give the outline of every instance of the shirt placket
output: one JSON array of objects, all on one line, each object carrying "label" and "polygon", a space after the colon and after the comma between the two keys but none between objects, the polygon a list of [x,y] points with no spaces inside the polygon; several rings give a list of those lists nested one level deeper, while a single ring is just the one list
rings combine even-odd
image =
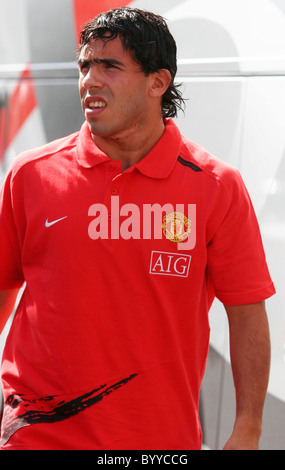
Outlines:
[{"label": "shirt placket", "polygon": [[120,198],[120,194],[122,189],[122,185],[125,175],[121,173],[121,168],[118,162],[109,163],[107,169],[109,182],[106,190],[104,200],[104,204],[107,209],[108,215],[108,241],[119,239],[120,235],[120,209],[121,205]]}]

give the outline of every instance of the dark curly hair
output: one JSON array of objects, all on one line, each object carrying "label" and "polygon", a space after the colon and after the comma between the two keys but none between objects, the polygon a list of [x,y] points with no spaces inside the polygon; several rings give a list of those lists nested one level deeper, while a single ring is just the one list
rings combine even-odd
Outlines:
[{"label": "dark curly hair", "polygon": [[150,12],[138,9],[127,7],[122,7],[102,13],[90,21],[81,32],[78,55],[83,47],[93,39],[102,39],[109,41],[114,39],[119,36],[122,42],[124,49],[129,51],[135,61],[140,65],[143,72],[147,75],[158,71],[162,69],[167,69],[171,75],[171,82],[168,89],[163,96],[161,105],[163,118],[176,117],[179,109],[184,110],[184,100],[181,93],[178,89],[179,85],[174,85],[174,80],[177,70],[177,50],[176,43],[170,32],[165,20],[160,16]]}]

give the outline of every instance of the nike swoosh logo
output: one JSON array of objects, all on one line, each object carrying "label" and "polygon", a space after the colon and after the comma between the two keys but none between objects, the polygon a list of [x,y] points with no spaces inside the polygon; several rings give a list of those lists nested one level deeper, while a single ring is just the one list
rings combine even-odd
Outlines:
[{"label": "nike swoosh logo", "polygon": [[60,218],[51,222],[48,221],[48,218],[45,223],[45,227],[48,228],[63,220],[67,218],[69,216],[65,216],[65,217]]}]

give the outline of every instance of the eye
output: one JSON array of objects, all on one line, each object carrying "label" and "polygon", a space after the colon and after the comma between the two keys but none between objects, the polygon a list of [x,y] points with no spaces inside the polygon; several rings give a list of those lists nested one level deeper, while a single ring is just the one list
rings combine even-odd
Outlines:
[{"label": "eye", "polygon": [[118,69],[118,67],[111,63],[106,63],[105,66],[105,68],[110,69]]},{"label": "eye", "polygon": [[79,67],[81,72],[83,73],[89,69],[89,63],[84,61],[83,61],[79,63]]}]

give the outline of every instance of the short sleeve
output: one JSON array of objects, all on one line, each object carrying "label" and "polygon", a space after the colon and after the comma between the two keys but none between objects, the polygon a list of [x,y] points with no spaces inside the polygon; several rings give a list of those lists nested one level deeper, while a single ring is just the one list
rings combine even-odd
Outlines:
[{"label": "short sleeve", "polygon": [[20,287],[24,281],[21,263],[21,255],[14,215],[13,206],[12,184],[11,171],[7,176],[5,181],[0,191],[0,289],[2,290]]},{"label": "short sleeve", "polygon": [[239,305],[259,302],[270,297],[276,292],[269,273],[258,221],[250,197],[243,181],[238,171],[232,170],[227,181],[222,181],[223,191],[227,209],[222,221],[217,229],[208,246],[208,273],[214,288],[216,297],[225,304],[232,305]]}]

